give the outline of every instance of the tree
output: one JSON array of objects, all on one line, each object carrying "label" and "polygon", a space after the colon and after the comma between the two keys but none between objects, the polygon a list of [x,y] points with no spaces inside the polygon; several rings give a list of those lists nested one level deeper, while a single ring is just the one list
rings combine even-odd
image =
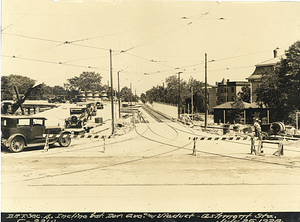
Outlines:
[{"label": "tree", "polygon": [[[191,78],[189,81],[189,88],[193,88],[193,105],[194,109],[193,111],[197,110],[201,112],[204,112],[205,108],[205,101],[204,103],[205,98],[205,94],[204,90],[205,85],[203,82],[195,80],[196,79]],[[188,97],[190,98],[188,98],[191,102],[191,96]],[[190,89],[190,95],[191,95],[192,91]]]},{"label": "tree", "polygon": [[34,86],[34,85],[36,81],[27,77],[18,75],[10,74],[12,75],[6,76],[1,76],[1,100],[11,100],[16,98],[16,95],[14,90],[14,86],[16,86],[18,88],[19,94],[24,94],[30,87]]},{"label": "tree", "polygon": [[57,96],[55,95],[61,95],[65,96],[66,95],[66,91],[65,88],[64,88],[61,86],[55,86],[52,88],[53,94],[53,95]]},{"label": "tree", "polygon": [[300,41],[297,41],[288,48],[285,53],[285,58],[282,58],[280,62],[276,64],[274,71],[268,72],[262,74],[262,83],[256,92],[257,96],[257,103],[271,109],[272,113],[271,118],[272,121],[284,121],[287,123],[292,123],[296,120],[290,117],[296,112],[294,111],[300,110],[299,96],[300,92]]},{"label": "tree", "polygon": [[147,100],[146,95],[145,93],[142,93],[140,97],[141,101],[144,103],[146,103]]},{"label": "tree", "polygon": [[120,92],[121,100],[127,102],[133,101],[134,103],[135,99],[135,98],[132,92],[131,93],[131,89],[126,86],[122,88]]},{"label": "tree", "polygon": [[296,122],[291,117],[295,112],[300,110],[300,101],[299,97],[300,93],[300,39],[298,41],[291,45],[288,50],[285,51],[285,58],[280,61],[276,67],[275,71],[278,76],[278,87],[281,93],[282,97],[282,105],[284,110],[285,118],[286,122]]},{"label": "tree", "polygon": [[250,102],[251,95],[251,91],[249,86],[243,86],[241,90],[243,91],[238,92],[238,96],[245,102]]},{"label": "tree", "polygon": [[234,102],[231,104],[232,110],[229,111],[229,115],[231,119],[228,121],[233,122],[239,122],[240,120],[243,116],[243,112],[244,108],[245,108],[244,103],[241,97],[240,96],[236,96]]},{"label": "tree", "polygon": [[103,87],[101,87],[101,81],[102,77],[100,74],[93,72],[84,72],[78,77],[76,76],[67,80],[67,82],[65,85],[66,89],[70,91],[74,90],[81,91],[101,91]]}]

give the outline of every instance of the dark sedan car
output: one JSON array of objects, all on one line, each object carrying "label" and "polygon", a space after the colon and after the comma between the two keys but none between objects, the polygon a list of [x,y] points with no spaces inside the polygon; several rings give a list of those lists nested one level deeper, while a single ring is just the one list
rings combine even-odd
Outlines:
[{"label": "dark sedan car", "polygon": [[45,124],[46,118],[42,117],[16,116],[5,116],[1,118],[1,145],[6,147],[12,152],[21,152],[27,145],[31,144],[36,145],[40,145],[45,144],[46,140],[46,136],[48,133],[48,143],[51,144],[58,142],[60,146],[65,147],[69,146],[71,142],[70,132],[64,130],[60,127],[46,127]]}]

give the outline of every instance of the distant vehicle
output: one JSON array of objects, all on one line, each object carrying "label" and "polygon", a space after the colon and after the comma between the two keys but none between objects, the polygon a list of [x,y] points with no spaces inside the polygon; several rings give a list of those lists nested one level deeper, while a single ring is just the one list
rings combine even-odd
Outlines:
[{"label": "distant vehicle", "polygon": [[97,114],[97,109],[96,102],[94,101],[88,101],[84,102],[78,102],[77,104],[78,106],[82,106],[86,107],[86,111],[88,116],[88,119],[92,117],[90,116],[96,116]]},{"label": "distant vehicle", "polygon": [[48,102],[51,103],[66,103],[65,97],[63,96],[56,96],[56,97],[48,99]]},{"label": "distant vehicle", "polygon": [[87,112],[88,110],[88,115],[89,117],[94,116],[98,115],[97,114],[97,109],[96,102],[92,101],[88,101],[90,102],[86,102]]},{"label": "distant vehicle", "polygon": [[103,108],[103,103],[101,101],[97,101],[96,104],[97,109],[103,109],[104,107]]},{"label": "distant vehicle", "polygon": [[85,107],[80,107],[76,108],[70,108],[70,117],[68,117],[65,121],[66,128],[83,128],[84,124],[87,122],[88,116],[87,108]]},{"label": "distant vehicle", "polygon": [[86,102],[86,98],[80,95],[76,95],[78,96],[75,96],[75,98],[70,99],[70,103],[71,103]]},{"label": "distant vehicle", "polygon": [[46,118],[42,117],[14,116],[6,116],[1,118],[1,146],[7,147],[10,151],[15,153],[23,151],[23,150],[28,144],[39,145],[45,144],[47,138],[42,135],[47,134],[54,134],[55,136],[49,138],[49,144],[53,144],[56,142],[58,142],[60,146],[65,147],[69,146],[71,142],[70,132],[64,130],[60,127],[46,127],[45,122]]}]

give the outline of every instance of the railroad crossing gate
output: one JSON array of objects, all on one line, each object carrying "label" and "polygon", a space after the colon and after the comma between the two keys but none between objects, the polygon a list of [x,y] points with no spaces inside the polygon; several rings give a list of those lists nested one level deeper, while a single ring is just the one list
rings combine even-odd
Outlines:
[{"label": "railroad crossing gate", "polygon": [[[207,137],[189,137],[189,140],[193,140],[194,142],[192,155],[196,156],[196,141],[202,141],[206,140],[211,141],[231,141],[235,140],[240,141],[246,141],[250,140],[251,141],[250,146],[250,153],[252,154],[259,155],[263,155],[263,143],[279,144],[278,145],[278,150],[274,153],[272,154],[275,155],[279,156],[283,155],[283,145],[282,141],[273,141],[259,140],[252,136],[241,136],[221,137],[209,137],[205,136]],[[255,143],[256,139],[258,142],[257,147],[256,149]]]}]

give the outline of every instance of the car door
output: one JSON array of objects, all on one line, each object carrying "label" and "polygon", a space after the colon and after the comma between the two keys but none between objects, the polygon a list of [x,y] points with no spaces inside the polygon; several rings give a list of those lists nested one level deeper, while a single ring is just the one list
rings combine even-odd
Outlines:
[{"label": "car door", "polygon": [[32,143],[44,143],[45,141],[45,137],[44,139],[43,135],[45,132],[45,125],[44,119],[37,119],[33,118],[32,120],[31,118],[30,133],[30,139]]},{"label": "car door", "polygon": [[15,133],[19,133],[23,135],[26,139],[28,142],[30,139],[30,127],[31,129],[30,124],[30,119],[28,118],[19,118],[21,119],[17,119],[17,127],[15,131],[17,132]]}]

